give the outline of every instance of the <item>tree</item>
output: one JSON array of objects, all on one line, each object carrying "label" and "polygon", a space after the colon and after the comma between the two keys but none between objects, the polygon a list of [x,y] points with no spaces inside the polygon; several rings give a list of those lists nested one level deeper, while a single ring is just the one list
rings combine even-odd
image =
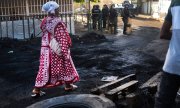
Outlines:
[{"label": "tree", "polygon": [[[74,2],[81,3],[85,2],[85,0],[74,0]],[[89,0],[92,2],[100,2],[100,0]]]},{"label": "tree", "polygon": [[100,0],[89,0],[92,2],[100,2]]},{"label": "tree", "polygon": [[86,0],[74,0],[74,2],[81,3],[85,1]]}]

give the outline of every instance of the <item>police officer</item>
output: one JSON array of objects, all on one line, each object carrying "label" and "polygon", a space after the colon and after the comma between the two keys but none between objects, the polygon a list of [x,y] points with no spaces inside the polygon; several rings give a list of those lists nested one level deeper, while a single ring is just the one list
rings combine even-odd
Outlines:
[{"label": "police officer", "polygon": [[105,4],[103,7],[102,12],[102,16],[103,24],[103,28],[106,28],[106,24],[108,19],[109,13],[109,9],[107,5]]},{"label": "police officer", "polygon": [[126,33],[128,24],[128,18],[130,17],[129,8],[128,10],[129,6],[130,5],[126,4],[125,3],[124,8],[121,15],[122,15],[122,20],[124,24],[123,30],[123,34],[127,34],[127,31]]},{"label": "police officer", "polygon": [[98,24],[98,29],[100,29],[100,16],[101,12],[98,5],[94,5],[92,11],[92,17],[93,25],[93,29],[96,30],[97,26],[97,22]]},{"label": "police officer", "polygon": [[109,12],[109,20],[110,26],[111,24],[114,28],[114,34],[118,33],[117,32],[117,19],[118,15],[117,10],[113,7],[116,7],[113,5],[115,4],[111,5]]}]

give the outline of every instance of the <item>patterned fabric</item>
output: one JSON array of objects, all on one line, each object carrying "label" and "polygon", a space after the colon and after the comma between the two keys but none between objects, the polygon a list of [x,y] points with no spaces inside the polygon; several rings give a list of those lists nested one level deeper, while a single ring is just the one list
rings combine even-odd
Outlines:
[{"label": "patterned fabric", "polygon": [[[79,76],[76,70],[71,57],[70,53],[71,39],[68,33],[64,24],[58,19],[60,18],[52,17],[47,17],[42,21],[41,28],[43,32],[42,40],[41,45],[40,64],[38,73],[36,78],[35,87],[51,87],[64,84],[65,83],[73,83],[79,81]],[[52,35],[53,33],[55,38],[58,41],[61,46],[62,50],[62,54],[63,55],[59,56],[52,51],[49,46],[50,39]]]}]

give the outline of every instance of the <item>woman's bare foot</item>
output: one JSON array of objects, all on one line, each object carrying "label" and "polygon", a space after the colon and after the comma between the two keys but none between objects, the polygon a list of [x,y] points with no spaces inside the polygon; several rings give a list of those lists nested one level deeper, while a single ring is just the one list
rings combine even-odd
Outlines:
[{"label": "woman's bare foot", "polygon": [[34,98],[40,97],[46,94],[46,93],[37,88],[34,88],[32,92],[31,97]]},{"label": "woman's bare foot", "polygon": [[70,91],[74,90],[78,88],[79,87],[73,84],[66,84],[65,87],[65,91]]}]

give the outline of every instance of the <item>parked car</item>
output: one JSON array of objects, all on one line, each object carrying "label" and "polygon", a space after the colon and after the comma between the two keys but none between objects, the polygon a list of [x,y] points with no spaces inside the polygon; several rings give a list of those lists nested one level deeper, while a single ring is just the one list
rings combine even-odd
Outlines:
[{"label": "parked car", "polygon": [[137,6],[133,4],[132,5],[129,1],[125,1],[121,4],[115,4],[115,8],[120,16],[122,15],[122,11],[125,5],[128,5],[129,7],[131,17],[135,17],[136,14],[137,16]]},{"label": "parked car", "polygon": [[87,13],[87,9],[83,7],[82,7],[75,9],[75,13]]}]

